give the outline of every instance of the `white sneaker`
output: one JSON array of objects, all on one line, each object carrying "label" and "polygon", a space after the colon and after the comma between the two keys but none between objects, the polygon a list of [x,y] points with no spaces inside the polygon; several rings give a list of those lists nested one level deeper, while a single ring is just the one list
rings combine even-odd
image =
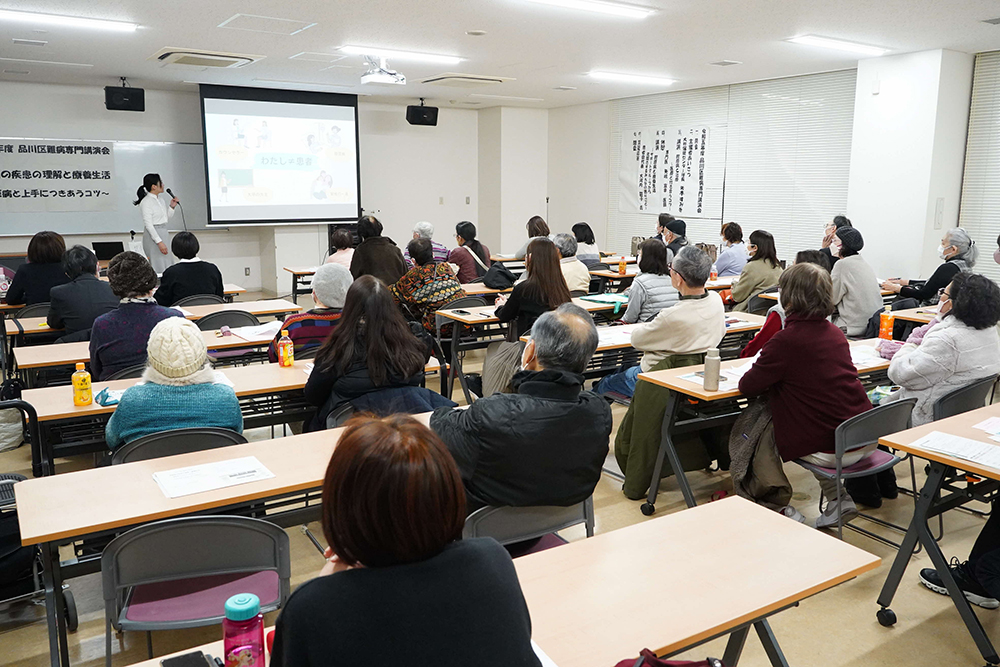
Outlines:
[{"label": "white sneaker", "polygon": [[[818,529],[836,527],[838,520],[838,509],[836,499],[828,501],[823,513],[815,520],[814,527]],[[839,513],[842,518],[841,524],[846,524],[859,515],[857,507],[853,500],[846,495],[841,497],[841,509]]]},{"label": "white sneaker", "polygon": [[786,517],[787,517],[801,523],[806,524],[806,520],[805,516],[801,514],[798,510],[791,506],[786,506],[780,509],[779,513]]}]

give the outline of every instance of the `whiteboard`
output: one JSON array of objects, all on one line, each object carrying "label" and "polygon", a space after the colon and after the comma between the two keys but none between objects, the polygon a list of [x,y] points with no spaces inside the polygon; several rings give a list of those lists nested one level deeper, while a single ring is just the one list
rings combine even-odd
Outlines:
[{"label": "whiteboard", "polygon": [[[132,230],[142,233],[142,220],[138,207],[131,205],[145,173],[160,173],[165,186],[171,188],[180,200],[188,230],[206,229],[207,223],[203,143],[175,143],[114,141],[114,161],[116,196],[116,209],[109,212],[19,212],[5,213],[0,221],[0,236],[32,235],[38,231],[51,230],[65,235],[94,234],[125,234]],[[184,229],[180,211],[170,221],[170,230]]]}]

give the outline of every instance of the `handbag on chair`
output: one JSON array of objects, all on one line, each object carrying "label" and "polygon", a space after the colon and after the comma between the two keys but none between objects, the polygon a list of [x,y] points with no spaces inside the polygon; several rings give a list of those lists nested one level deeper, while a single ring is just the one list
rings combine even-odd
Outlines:
[{"label": "handbag on chair", "polygon": [[650,649],[643,649],[638,659],[629,659],[620,661],[615,667],[725,667],[722,661],[715,658],[707,658],[702,661],[675,661],[660,659]]}]

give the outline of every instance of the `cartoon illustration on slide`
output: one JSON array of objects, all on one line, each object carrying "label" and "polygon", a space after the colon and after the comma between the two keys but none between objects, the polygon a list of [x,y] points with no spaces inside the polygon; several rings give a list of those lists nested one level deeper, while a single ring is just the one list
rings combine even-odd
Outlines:
[{"label": "cartoon illustration on slide", "polygon": [[321,200],[327,199],[327,192],[333,185],[333,178],[325,171],[321,171],[312,184],[311,191],[314,198]]},{"label": "cartoon illustration on slide", "polygon": [[311,134],[307,136],[307,143],[308,149],[311,153],[315,154],[319,154],[322,150],[322,146],[320,142],[315,135]]},{"label": "cartoon illustration on slide", "polygon": [[244,131],[241,126],[238,119],[234,118],[233,121],[233,135],[234,143],[241,145],[245,148],[248,148]]},{"label": "cartoon illustration on slide", "polygon": [[258,132],[257,141],[257,148],[266,148],[270,149],[271,145],[271,132],[266,121],[262,120],[257,132]]},{"label": "cartoon illustration on slide", "polygon": [[336,125],[332,125],[327,135],[327,142],[330,147],[337,148],[341,146],[341,139],[340,134],[341,128]]},{"label": "cartoon illustration on slide", "polygon": [[222,199],[224,202],[228,202],[228,180],[224,171],[220,173],[219,182],[220,190],[221,188]]}]

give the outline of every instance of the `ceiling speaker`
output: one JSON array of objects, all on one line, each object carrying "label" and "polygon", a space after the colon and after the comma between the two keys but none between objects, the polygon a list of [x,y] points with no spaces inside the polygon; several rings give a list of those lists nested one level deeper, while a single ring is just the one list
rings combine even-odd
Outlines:
[{"label": "ceiling speaker", "polygon": [[437,126],[438,113],[439,109],[437,107],[419,106],[412,105],[407,107],[406,114],[406,119],[409,124],[414,125]]},{"label": "ceiling speaker", "polygon": [[131,87],[109,86],[105,88],[105,101],[107,110],[115,110],[144,112],[145,108],[144,99],[144,89]]}]

